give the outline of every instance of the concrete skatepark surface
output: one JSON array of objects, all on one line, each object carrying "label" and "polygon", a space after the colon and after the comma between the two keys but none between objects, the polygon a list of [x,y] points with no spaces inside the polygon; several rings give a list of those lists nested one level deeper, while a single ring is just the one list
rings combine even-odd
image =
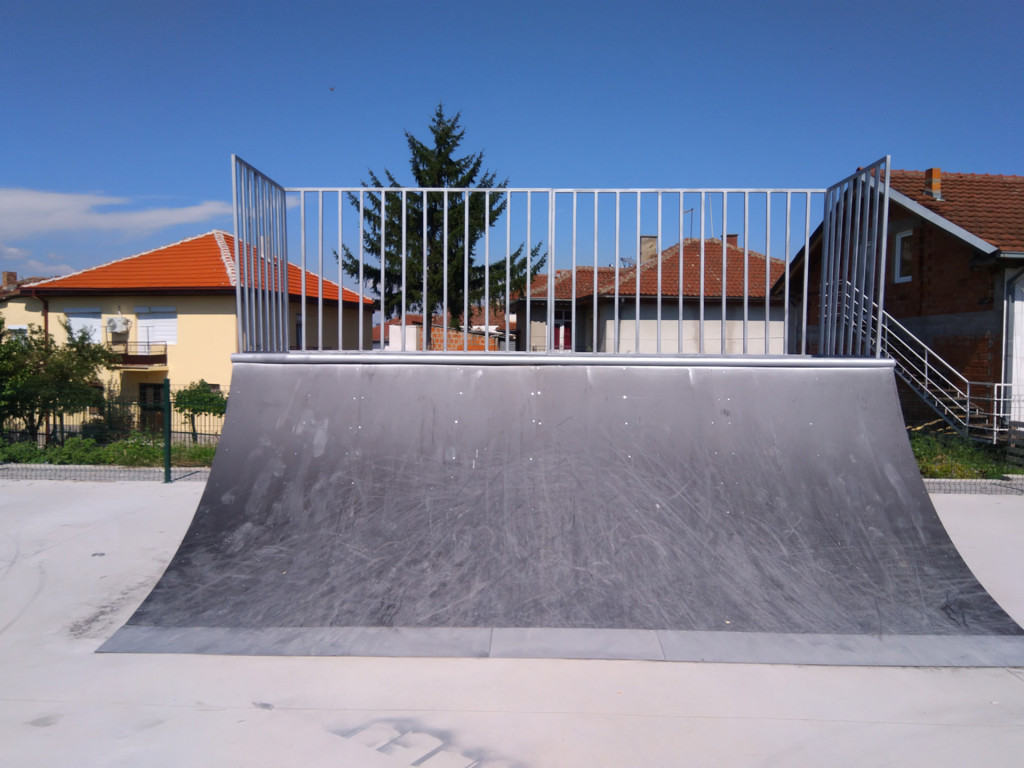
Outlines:
[{"label": "concrete skatepark surface", "polygon": [[[159,578],[192,520],[202,489],[200,484],[80,483],[0,480],[0,766],[178,766],[440,767],[711,766],[1017,766],[1024,751],[1024,670],[1017,668],[898,668],[587,660],[225,656],[161,654],[96,654],[96,649],[126,621]],[[955,545],[986,590],[1020,623],[1024,615],[1024,496],[935,495],[932,500]]]},{"label": "concrete skatepark surface", "polygon": [[394,355],[237,356],[227,423],[205,494],[180,549],[148,599],[102,651],[309,655],[556,657],[952,666],[1024,664],[1024,636],[965,567],[930,503],[904,435],[891,362],[870,360],[590,357],[511,359],[439,355],[402,358]]}]

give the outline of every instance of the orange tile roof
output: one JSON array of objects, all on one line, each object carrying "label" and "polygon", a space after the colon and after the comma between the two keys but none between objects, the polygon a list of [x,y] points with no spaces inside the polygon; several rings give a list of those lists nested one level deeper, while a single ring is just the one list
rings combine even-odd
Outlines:
[{"label": "orange tile roof", "polygon": [[925,171],[892,170],[889,177],[892,188],[932,211],[1004,251],[1024,252],[1024,176],[973,174],[941,172],[941,187],[942,201],[925,194]]},{"label": "orange tile roof", "polygon": [[[746,253],[747,297],[762,299],[765,295],[766,264],[769,272],[769,282],[773,283],[784,273],[785,263],[780,259],[769,259],[763,254],[751,250]],[[640,265],[620,271],[619,296],[635,296],[637,292],[637,270],[640,273],[640,296],[658,296],[658,259],[653,258]],[[720,297],[722,293],[722,268],[723,252],[721,239],[706,239],[704,243],[704,297]],[[682,263],[684,297],[700,297],[701,250],[699,239],[686,239],[684,243]],[[727,298],[744,298],[744,249],[727,242],[725,256]],[[661,252],[661,296],[679,296],[679,243]],[[615,290],[613,282],[599,291],[604,295],[614,295]]]},{"label": "orange tile roof", "polygon": [[[234,239],[232,235],[219,231],[208,233],[143,253],[90,268],[65,276],[42,281],[30,286],[34,292],[47,293],[152,291],[231,292],[235,288]],[[293,296],[300,296],[302,271],[297,265],[288,263],[289,294]],[[307,269],[306,274],[306,295],[313,298],[319,296],[319,278]],[[324,279],[324,298],[337,301],[338,297],[338,283]],[[345,287],[344,301],[359,302],[359,295]],[[364,297],[364,303],[373,303],[372,298]]]},{"label": "orange tile roof", "polygon": [[[653,258],[640,265],[619,269],[619,296],[636,296],[638,269],[640,277],[640,296],[658,296],[658,259]],[[706,239],[704,247],[704,292],[706,297],[720,297],[722,293],[722,244],[720,239]],[[683,297],[696,297],[700,295],[700,239],[688,239],[684,241],[683,260]],[[744,250],[730,243],[726,247],[726,294],[728,298],[743,298]],[[661,295],[666,298],[679,296],[679,245],[677,244],[661,252]],[[763,298],[765,294],[765,266],[768,261],[763,254],[750,250],[747,255],[747,295],[751,298]],[[575,298],[585,298],[593,295],[594,267],[577,267]],[[601,267],[597,271],[599,296],[615,296],[615,267]],[[556,270],[554,291],[556,299],[572,300],[571,270]],[[546,300],[548,275],[544,274],[535,277],[531,284],[531,299]],[[771,258],[768,277],[772,283],[783,275],[784,260]]]}]

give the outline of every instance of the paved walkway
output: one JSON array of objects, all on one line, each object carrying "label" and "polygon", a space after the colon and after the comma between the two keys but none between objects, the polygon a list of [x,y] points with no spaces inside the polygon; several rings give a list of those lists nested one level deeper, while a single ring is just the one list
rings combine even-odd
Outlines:
[{"label": "paved walkway", "polygon": [[[1024,669],[929,669],[567,660],[248,657],[98,654],[94,650],[126,620],[159,576],[190,522],[203,486],[199,483],[158,484],[0,480],[0,766],[325,766],[463,768],[570,766],[913,766],[1017,766],[1024,751]],[[933,497],[941,517],[977,577],[1020,623],[1024,616],[1024,497],[937,494]]]}]

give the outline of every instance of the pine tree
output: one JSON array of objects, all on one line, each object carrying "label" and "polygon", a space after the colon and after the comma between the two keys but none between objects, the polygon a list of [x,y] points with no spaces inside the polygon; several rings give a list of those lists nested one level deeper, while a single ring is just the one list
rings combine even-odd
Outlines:
[{"label": "pine tree", "polygon": [[[388,191],[363,193],[363,263],[346,245],[342,264],[347,275],[361,281],[380,297],[383,320],[400,316],[403,310],[423,312],[425,348],[430,348],[433,313],[447,312],[450,327],[459,329],[470,320],[462,315],[486,301],[493,307],[501,305],[507,291],[524,291],[527,273],[534,275],[544,263],[539,244],[532,249],[528,265],[522,244],[506,259],[489,264],[478,264],[476,248],[486,231],[506,211],[507,196],[499,191],[443,192],[447,189],[501,190],[507,186],[507,179],[496,183],[496,173],[483,169],[483,152],[455,157],[465,135],[458,114],[448,119],[439,103],[430,126],[432,146],[405,132],[415,187],[434,190],[405,192],[405,245],[403,274],[403,185],[385,168],[386,185],[371,169],[367,186]],[[359,195],[349,194],[349,201],[357,210],[361,207]],[[426,252],[424,256],[424,215],[426,219]],[[382,235],[383,239],[383,273],[380,266]],[[384,206],[383,227],[381,219],[382,197]]]}]

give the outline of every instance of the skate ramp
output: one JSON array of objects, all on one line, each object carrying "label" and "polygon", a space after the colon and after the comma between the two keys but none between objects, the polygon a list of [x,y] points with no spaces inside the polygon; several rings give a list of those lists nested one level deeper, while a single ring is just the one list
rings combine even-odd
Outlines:
[{"label": "skate ramp", "polygon": [[1023,633],[978,583],[956,551],[931,505],[906,439],[891,365],[885,362],[798,358],[571,358],[291,354],[236,357],[227,423],[204,497],[176,555],[148,598],[102,651],[328,655],[531,656],[904,665],[1014,665],[1024,663]]}]

